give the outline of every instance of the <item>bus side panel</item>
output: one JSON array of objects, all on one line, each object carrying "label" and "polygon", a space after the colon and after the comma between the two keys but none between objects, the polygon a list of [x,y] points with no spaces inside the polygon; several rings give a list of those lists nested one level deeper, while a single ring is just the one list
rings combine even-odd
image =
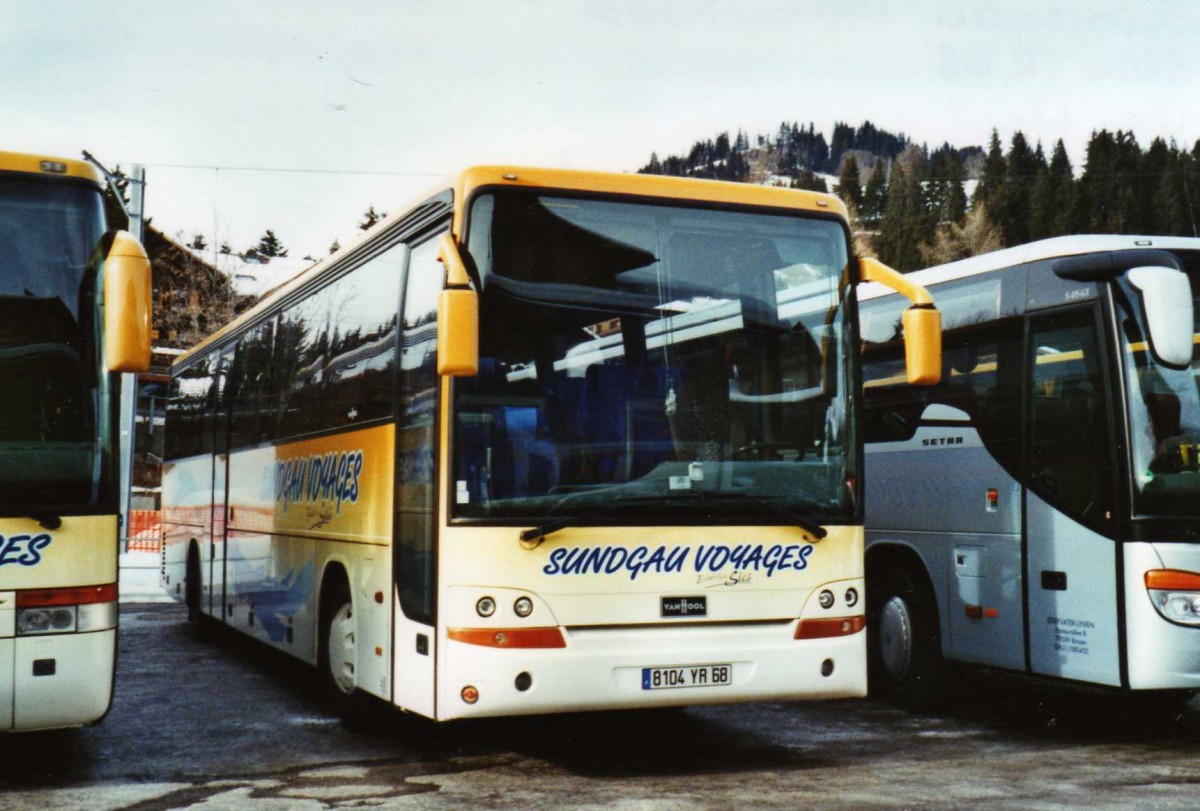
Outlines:
[{"label": "bus side panel", "polygon": [[983,446],[977,430],[970,425],[964,412],[937,404],[927,408],[922,423],[909,440],[868,445],[864,481],[867,487],[866,506],[869,544],[899,540],[922,559],[933,584],[940,619],[942,651],[948,658],[1020,670],[1024,670],[1024,649],[1019,487]]},{"label": "bus side panel", "polygon": [[416,622],[404,616],[398,595],[394,602],[396,652],[393,679],[395,687],[394,703],[406,710],[432,719],[436,717],[435,712],[436,645],[437,641],[436,627]]},{"label": "bus side panel", "polygon": [[185,599],[184,589],[188,550],[193,541],[199,550],[206,550],[210,541],[210,517],[213,463],[212,456],[206,455],[164,464],[162,481],[163,493],[163,532],[161,584],[165,591],[180,602]]},{"label": "bus side panel", "polygon": [[228,589],[226,598],[231,626],[309,663],[317,664],[321,583],[334,564],[345,570],[349,582],[356,621],[358,687],[381,698],[390,698],[391,658],[391,554],[390,550],[394,428],[388,425],[232,453],[229,472]]},{"label": "bus side panel", "polygon": [[1115,686],[1120,686],[1119,630],[1117,612],[1117,549],[1114,542],[1086,528],[1052,507],[1034,493],[1026,491],[1027,522],[1029,623],[1031,668],[1034,673]]},{"label": "bus side panel", "polygon": [[229,504],[225,548],[225,620],[230,627],[310,663],[315,663],[315,541],[276,533],[274,470],[277,450],[270,447],[231,453],[229,473]]},{"label": "bus side panel", "polygon": [[1200,628],[1184,626],[1169,622],[1158,613],[1145,586],[1145,572],[1154,569],[1170,569],[1200,573],[1200,546],[1178,543],[1125,543],[1123,547],[1125,566],[1126,637],[1129,685],[1131,689],[1200,689]]}]

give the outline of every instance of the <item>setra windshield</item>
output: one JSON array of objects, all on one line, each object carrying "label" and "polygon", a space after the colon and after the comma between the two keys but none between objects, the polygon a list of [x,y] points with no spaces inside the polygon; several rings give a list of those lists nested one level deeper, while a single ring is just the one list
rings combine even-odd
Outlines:
[{"label": "setra windshield", "polygon": [[110,432],[109,421],[102,417],[108,398],[108,376],[98,375],[95,266],[91,259],[105,227],[102,200],[97,187],[65,179],[34,180],[0,173],[0,514],[28,514],[32,511],[84,509],[107,497]]},{"label": "setra windshield", "polygon": [[453,516],[535,522],[575,517],[581,523],[737,523],[790,524],[846,521],[856,514],[852,483],[857,459],[849,409],[852,375],[846,304],[847,233],[840,221],[785,213],[688,207],[507,192],[482,195],[472,203],[467,248],[480,277],[480,371],[476,377],[456,379],[453,400]]},{"label": "setra windshield", "polygon": [[[1194,348],[1191,367],[1179,369],[1161,363],[1149,349],[1143,308],[1139,304],[1136,290],[1124,276],[1113,286],[1121,332],[1128,393],[1135,516],[1172,518],[1179,517],[1200,518],[1200,389],[1197,382],[1200,371],[1200,352]],[[1193,297],[1193,331],[1200,336],[1200,253],[1176,253],[1189,278]]]}]

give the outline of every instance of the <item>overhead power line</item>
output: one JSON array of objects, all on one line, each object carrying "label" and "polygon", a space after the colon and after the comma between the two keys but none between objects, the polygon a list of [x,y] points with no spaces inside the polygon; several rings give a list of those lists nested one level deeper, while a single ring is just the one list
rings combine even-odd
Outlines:
[{"label": "overhead power line", "polygon": [[450,176],[453,172],[406,172],[392,171],[278,167],[233,166],[153,163],[142,164],[151,168],[196,170],[230,172],[253,172],[305,174],[350,175],[364,175],[406,177],[425,177],[436,178]]}]

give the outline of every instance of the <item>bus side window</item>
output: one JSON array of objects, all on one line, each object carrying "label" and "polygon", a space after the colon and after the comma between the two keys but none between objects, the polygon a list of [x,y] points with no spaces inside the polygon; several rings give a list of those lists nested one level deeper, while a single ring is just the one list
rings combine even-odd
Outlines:
[{"label": "bus side window", "polygon": [[1031,408],[1030,481],[1033,488],[1049,502],[1086,524],[1096,527],[1105,524],[1112,500],[1110,437],[1098,345],[1091,310],[1034,322],[1030,342]]},{"label": "bus side window", "polygon": [[962,328],[946,333],[943,342],[944,367],[941,382],[935,386],[910,386],[905,379],[903,344],[898,340],[869,348],[865,355],[864,371],[865,437],[866,442],[893,442],[911,439],[919,426],[922,414],[927,406],[935,403],[951,406],[968,414],[984,445],[998,463],[1016,475],[1020,464],[1021,323],[1019,319],[1005,319]]},{"label": "bus side window", "polygon": [[435,448],[439,377],[437,373],[436,320],[438,295],[443,285],[444,271],[437,259],[436,240],[432,238],[413,248],[407,269],[402,324],[397,461],[399,468],[396,502],[398,515],[395,550],[397,583],[402,610],[409,619],[429,624],[434,623],[435,609],[434,556],[436,487]]},{"label": "bus side window", "polygon": [[267,438],[271,424],[272,401],[271,397],[272,365],[275,324],[272,319],[259,325],[242,337],[237,346],[234,368],[233,408],[230,431],[230,449],[255,445]]}]

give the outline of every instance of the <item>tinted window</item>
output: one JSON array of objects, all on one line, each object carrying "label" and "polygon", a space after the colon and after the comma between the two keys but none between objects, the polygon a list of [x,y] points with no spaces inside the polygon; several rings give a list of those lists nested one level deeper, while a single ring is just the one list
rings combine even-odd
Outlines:
[{"label": "tinted window", "polygon": [[1005,319],[944,332],[943,340],[943,366],[941,382],[935,386],[911,386],[906,383],[903,342],[898,339],[868,347],[865,353],[864,376],[864,440],[868,443],[906,441],[914,436],[926,408],[933,404],[949,405],[966,413],[992,456],[1015,475],[1020,465],[1021,395],[1021,319]]},{"label": "tinted window", "polygon": [[1111,517],[1112,504],[1110,434],[1105,391],[1093,314],[1090,310],[1035,321],[1030,344],[1031,396],[1030,486],[1049,502],[1083,523],[1095,526],[1106,524]]},{"label": "tinted window", "polygon": [[278,426],[274,433],[280,438],[391,417],[393,410],[394,365],[400,284],[406,247],[399,244],[294,305],[282,314],[275,352],[277,374],[281,382],[276,407]]},{"label": "tinted window", "polygon": [[172,378],[169,393],[166,416],[166,439],[165,456],[169,459],[177,459],[212,452],[211,422],[212,418],[212,401],[214,380],[210,365],[214,358],[206,357],[200,359]]},{"label": "tinted window", "polygon": [[402,610],[411,619],[432,624],[434,615],[435,527],[435,476],[434,453],[438,387],[439,378],[436,365],[436,326],[438,294],[442,287],[444,271],[436,256],[436,244],[432,240],[415,248],[412,253],[405,298],[400,376],[401,402],[397,452],[398,472],[397,574]]},{"label": "tinted window", "polygon": [[233,412],[231,426],[231,446],[235,448],[393,417],[395,361],[400,283],[407,248],[401,245],[390,249],[285,309],[279,316],[254,328],[240,339],[232,369]]}]

